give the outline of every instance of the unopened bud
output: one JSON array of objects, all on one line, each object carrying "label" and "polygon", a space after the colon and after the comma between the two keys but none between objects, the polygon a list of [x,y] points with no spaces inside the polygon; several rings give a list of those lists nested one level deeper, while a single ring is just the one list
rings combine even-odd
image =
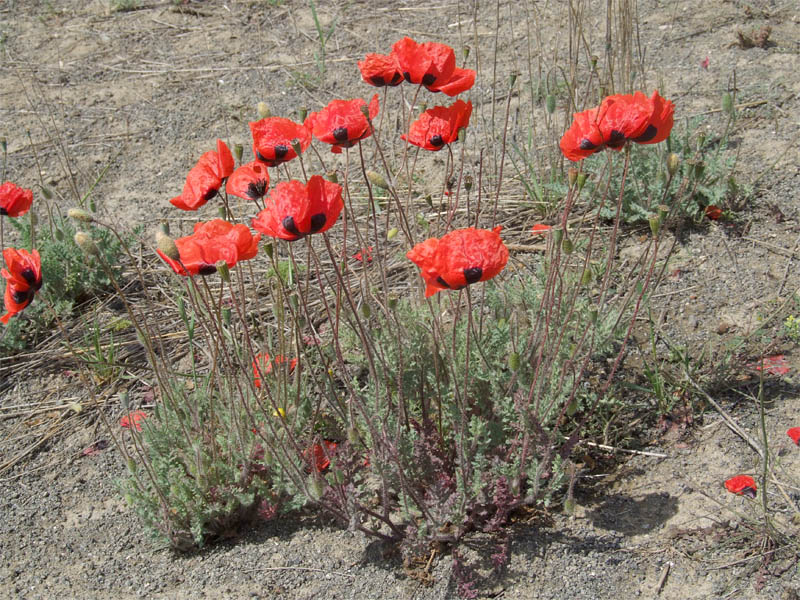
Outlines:
[{"label": "unopened bud", "polygon": [[553,240],[555,245],[560,245],[562,241],[564,232],[562,228],[554,228],[553,230],[552,228]]},{"label": "unopened bud", "polygon": [[463,47],[463,59],[465,62],[468,58],[470,53],[471,48],[468,44]]},{"label": "unopened bud", "polygon": [[92,215],[88,212],[80,208],[70,208],[67,213],[68,217],[76,221],[89,223],[93,221]]},{"label": "unopened bud", "polygon": [[0,147],[2,147],[3,154],[7,152],[7,141],[5,137],[1,137],[3,138],[0,138]]},{"label": "unopened bud", "polygon": [[592,272],[590,268],[586,268],[583,272],[581,279],[582,285],[587,286],[592,283],[593,277]]},{"label": "unopened bud", "polygon": [[568,170],[568,179],[569,187],[572,187],[576,183],[579,173],[578,169],[573,167]]},{"label": "unopened bud", "polygon": [[368,179],[371,184],[377,187],[384,189],[389,189],[389,185],[384,176],[379,173],[375,171],[369,170],[366,174]]},{"label": "unopened bud", "polygon": [[670,207],[666,205],[662,204],[657,207],[658,211],[659,218],[663,224],[670,211]]},{"label": "unopened bud", "polygon": [[549,114],[554,114],[556,107],[556,100],[554,95],[548,94],[545,99],[546,109]]},{"label": "unopened bud", "polygon": [[225,260],[220,260],[216,262],[215,266],[220,276],[225,283],[230,283],[230,274],[228,265]]},{"label": "unopened bud", "polygon": [[218,208],[218,214],[220,219],[227,220],[227,210],[225,206],[221,205]]},{"label": "unopened bud", "polygon": [[513,371],[517,371],[520,367],[520,355],[516,352],[512,352],[509,356],[508,363],[509,361],[509,366]]},{"label": "unopened bud", "polygon": [[300,122],[304,122],[305,121],[308,114],[308,110],[307,107],[303,106],[298,109],[298,114]]},{"label": "unopened bud", "polygon": [[518,77],[518,73],[514,71],[510,74],[509,84],[510,82],[510,88],[514,88],[516,81]]},{"label": "unopened bud", "polygon": [[357,445],[360,441],[360,437],[358,429],[355,427],[350,427],[347,431],[347,436],[348,442],[352,445]]},{"label": "unopened bud", "polygon": [[395,228],[391,228],[387,233],[387,239],[390,240],[394,238],[397,234],[399,229]]},{"label": "unopened bud", "polygon": [[368,319],[371,315],[371,310],[369,304],[365,303],[361,305],[361,311],[363,316]]},{"label": "unopened bud", "polygon": [[466,133],[466,129],[465,127],[461,127],[458,131],[458,141],[463,143],[465,139]]},{"label": "unopened bud", "polygon": [[271,112],[266,102],[261,101],[257,103],[257,112],[260,118],[263,119],[267,118],[271,116]]},{"label": "unopened bud", "polygon": [[49,200],[52,199],[52,194],[51,190],[47,187],[42,185],[41,190],[42,194],[45,198]]},{"label": "unopened bud", "polygon": [[336,172],[337,171],[329,171],[327,172],[326,173],[325,178],[329,181],[333,183],[338,183],[338,176]]},{"label": "unopened bud", "polygon": [[598,317],[598,308],[594,305],[589,311],[589,319],[590,323],[595,324],[596,324]]},{"label": "unopened bud", "polygon": [[99,256],[99,250],[89,234],[80,231],[75,233],[73,240],[79,248],[85,253],[94,256]]},{"label": "unopened bud", "polygon": [[398,303],[398,298],[396,297],[389,297],[388,300],[388,304],[389,308],[393,310],[397,307]]},{"label": "unopened bud", "polygon": [[170,229],[169,222],[165,220],[162,220],[159,225],[159,229],[162,233],[166,235],[170,235]]},{"label": "unopened bud", "polygon": [[562,242],[561,246],[564,253],[568,255],[572,253],[574,249],[574,245],[572,241],[568,238],[564,238]]},{"label": "unopened bud", "polygon": [[309,499],[313,501],[317,501],[322,497],[324,489],[323,483],[321,477],[316,477],[312,475],[309,479],[308,484],[308,491]]},{"label": "unopened bud", "polygon": [[60,242],[61,241],[63,241],[64,237],[64,235],[63,230],[57,227],[54,231],[54,235],[56,240]]},{"label": "unopened bud", "polygon": [[228,327],[230,326],[232,314],[232,311],[230,307],[224,307],[222,310],[222,319],[225,326]]},{"label": "unopened bud", "polygon": [[235,144],[233,149],[233,153],[235,157],[237,162],[241,163],[242,158],[243,154],[243,146],[240,144]]},{"label": "unopened bud", "polygon": [[365,104],[360,107],[361,114],[366,118],[369,123],[370,120],[370,114],[368,105]]},{"label": "unopened bud", "polygon": [[584,173],[579,173],[577,177],[577,179],[578,191],[582,190],[585,184],[587,179],[587,175]]},{"label": "unopened bud", "polygon": [[698,161],[694,166],[694,177],[698,180],[702,179],[703,175],[704,175],[705,165],[703,161]]},{"label": "unopened bud", "polygon": [[680,159],[679,155],[673,152],[668,155],[666,160],[667,170],[671,178],[675,176],[680,164]]},{"label": "unopened bud", "polygon": [[273,245],[272,243],[268,243],[264,245],[264,251],[270,259],[271,258],[273,257]]},{"label": "unopened bud", "polygon": [[295,139],[291,140],[291,144],[292,148],[298,157],[302,154],[302,148],[299,139],[295,138]]},{"label": "unopened bud", "polygon": [[592,55],[590,59],[592,69],[595,69],[598,61],[598,57],[596,55]]},{"label": "unopened bud", "polygon": [[464,182],[464,186],[468,194],[471,190],[473,186],[473,177],[470,175],[466,175],[465,178]]},{"label": "unopened bud", "polygon": [[156,235],[157,249],[163,254],[172,260],[176,261],[180,260],[180,254],[174,240],[169,236],[160,231],[158,231]]},{"label": "unopened bud", "polygon": [[651,232],[654,237],[657,237],[659,233],[661,225],[661,220],[658,215],[651,215],[648,220]]},{"label": "unopened bud", "polygon": [[699,132],[697,138],[697,150],[700,151],[703,149],[706,139],[706,133],[704,132]]},{"label": "unopened bud", "polygon": [[733,100],[731,95],[729,92],[725,92],[722,97],[722,108],[723,112],[724,112],[730,116],[733,116],[734,112]]}]

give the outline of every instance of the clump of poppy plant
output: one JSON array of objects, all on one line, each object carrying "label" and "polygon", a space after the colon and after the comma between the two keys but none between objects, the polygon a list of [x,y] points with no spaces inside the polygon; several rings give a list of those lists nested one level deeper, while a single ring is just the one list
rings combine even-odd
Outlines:
[{"label": "clump of poppy plant", "polygon": [[435,107],[425,111],[411,124],[408,135],[404,134],[400,137],[412,144],[427,150],[437,151],[458,139],[459,131],[468,126],[473,107],[471,101],[465,102],[458,99],[454,104],[448,107]]},{"label": "clump of poppy plant", "polygon": [[[379,111],[379,103],[378,96],[376,93],[368,104],[363,99],[343,100],[333,100],[324,108],[320,111],[309,114],[305,121],[305,125],[318,140],[331,145],[332,152],[341,153],[342,149],[352,147],[361,140],[372,135],[372,121],[377,115]],[[365,107],[369,118],[362,112]]]},{"label": "clump of poppy plant", "polygon": [[739,495],[744,495],[752,498],[756,497],[757,486],[753,478],[746,475],[739,475],[726,480],[725,485],[726,489],[730,492]]},{"label": "clump of poppy plant", "polygon": [[33,195],[32,190],[23,188],[11,182],[5,182],[0,187],[0,216],[18,217],[27,213],[31,206],[33,201]]},{"label": "clump of poppy plant", "polygon": [[181,195],[169,200],[173,205],[183,210],[193,211],[198,209],[217,194],[224,180],[232,174],[234,169],[234,159],[227,145],[221,140],[217,140],[217,150],[204,153],[193,168],[189,172]]},{"label": "clump of poppy plant", "polygon": [[464,288],[468,285],[493,278],[503,270],[509,258],[508,250],[499,235],[502,228],[498,226],[491,230],[471,228],[455,230],[445,235],[441,239],[430,238],[417,245],[407,253],[407,257],[421,269],[421,275],[426,284],[425,296],[429,297],[443,290],[455,290]]},{"label": "clump of poppy plant", "polygon": [[35,294],[42,286],[41,260],[37,249],[30,252],[24,249],[7,248],[2,251],[6,267],[0,270],[0,274],[6,281],[6,285],[4,297],[4,305],[7,313],[0,317],[0,323],[7,324],[12,316],[19,314],[32,302]]},{"label": "clump of poppy plant", "polygon": [[316,174],[310,178],[307,184],[295,180],[278,183],[270,194],[263,208],[252,221],[253,228],[267,235],[289,241],[295,241],[305,236],[326,231],[334,225],[344,207],[342,196],[342,187]]},{"label": "clump of poppy plant", "polygon": [[644,93],[638,91],[633,94],[619,94],[606,97],[598,108],[593,108],[573,115],[574,119],[572,124],[560,141],[560,147],[565,157],[572,161],[579,161],[595,153],[607,148],[619,151],[629,142],[644,144],[651,144],[661,142],[669,136],[673,125],[674,106],[672,102],[661,97],[656,90],[649,99]]},{"label": "clump of poppy plant", "polygon": [[217,262],[224,261],[230,269],[239,261],[251,259],[257,254],[260,234],[253,235],[249,228],[243,224],[232,224],[220,218],[204,223],[196,223],[193,235],[175,239],[174,243],[180,255],[179,259],[171,258],[160,247],[157,251],[160,256],[179,275],[207,275],[217,272]]}]

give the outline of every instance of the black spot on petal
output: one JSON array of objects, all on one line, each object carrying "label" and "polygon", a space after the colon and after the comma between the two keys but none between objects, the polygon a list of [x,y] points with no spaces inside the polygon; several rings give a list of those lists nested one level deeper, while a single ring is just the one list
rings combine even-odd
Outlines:
[{"label": "black spot on petal", "polygon": [[26,305],[32,300],[33,296],[33,291],[29,289],[30,290],[19,290],[12,288],[12,292],[11,294],[13,301],[17,304],[21,304]]},{"label": "black spot on petal", "polygon": [[395,73],[392,78],[388,85],[393,86],[399,85],[400,83],[403,79],[403,75],[399,73]]},{"label": "black spot on petal", "polygon": [[611,148],[619,148],[623,146],[626,140],[625,135],[621,132],[617,130],[612,130],[606,145]]},{"label": "black spot on petal", "polygon": [[410,73],[411,72],[406,71],[404,73],[403,71],[403,76],[406,81],[414,83],[412,81],[412,79]]},{"label": "black spot on petal", "polygon": [[218,193],[218,189],[216,188],[211,188],[203,195],[202,200],[207,201],[211,199]]},{"label": "black spot on petal", "polygon": [[449,289],[452,287],[440,276],[438,276],[436,281],[442,286]]},{"label": "black spot on petal", "polygon": [[468,284],[476,283],[476,282],[480,281],[483,272],[481,267],[474,267],[472,268],[464,269],[463,273],[466,280]]},{"label": "black spot on petal", "polygon": [[286,231],[295,236],[299,238],[303,235],[299,231],[292,216],[285,216],[282,221],[282,225]]},{"label": "black spot on petal", "polygon": [[276,160],[281,160],[285,158],[289,151],[289,147],[285,145],[281,144],[275,146],[274,149]]},{"label": "black spot on petal", "polygon": [[593,150],[597,148],[597,147],[598,146],[591,142],[588,138],[584,138],[580,143],[579,146],[581,150]]},{"label": "black spot on petal", "polygon": [[636,138],[633,138],[633,141],[639,143],[644,143],[649,141],[653,139],[656,135],[658,131],[655,125],[649,124],[647,128],[644,133]]},{"label": "black spot on petal", "polygon": [[323,213],[319,213],[312,216],[310,220],[310,229],[309,233],[315,233],[321,230],[324,226],[326,222],[326,215]]},{"label": "black spot on petal", "polygon": [[442,136],[437,134],[437,135],[432,136],[429,141],[431,145],[437,147],[441,147],[444,143]]},{"label": "black spot on petal", "polygon": [[34,270],[29,267],[22,270],[20,274],[25,280],[29,285],[33,286],[37,283],[36,280],[36,276]]},{"label": "black spot on petal", "polygon": [[430,86],[433,85],[436,80],[436,76],[430,73],[426,73],[423,77],[422,80],[422,84],[426,86]]},{"label": "black spot on petal", "polygon": [[346,127],[340,127],[333,130],[333,135],[335,139],[339,142],[343,142],[348,140],[348,132]]}]

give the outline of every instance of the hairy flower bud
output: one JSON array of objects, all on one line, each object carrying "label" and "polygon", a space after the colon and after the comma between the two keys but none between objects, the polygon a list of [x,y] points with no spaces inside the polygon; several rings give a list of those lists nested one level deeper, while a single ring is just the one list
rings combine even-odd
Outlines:
[{"label": "hairy flower bud", "polygon": [[679,167],[680,163],[680,159],[679,155],[673,152],[668,155],[666,162],[668,172],[671,178],[675,175]]},{"label": "hairy flower bud", "polygon": [[88,255],[99,256],[99,250],[89,234],[81,231],[75,233],[73,240],[81,250]]},{"label": "hairy flower bud", "polygon": [[241,163],[242,158],[243,154],[243,148],[242,144],[235,144],[233,148],[233,153],[236,158],[237,162]]},{"label": "hairy flower bud", "polygon": [[80,208],[70,208],[67,213],[69,218],[79,222],[83,222],[88,223],[93,221],[92,215],[88,212]]},{"label": "hairy flower bud", "polygon": [[554,114],[556,107],[556,100],[554,95],[548,94],[546,97],[546,109],[549,114]]},{"label": "hairy flower bud", "polygon": [[271,116],[271,112],[268,106],[265,102],[262,101],[257,103],[257,111],[260,118],[263,119],[267,118]]},{"label": "hairy flower bud", "polygon": [[176,261],[180,260],[180,254],[174,240],[169,236],[160,231],[158,231],[156,235],[157,248],[166,256],[172,260]]},{"label": "hairy flower bud", "polygon": [[377,187],[384,189],[389,189],[389,185],[387,181],[384,176],[379,173],[375,171],[369,170],[366,174],[368,179],[371,184]]},{"label": "hairy flower bud", "polygon": [[733,100],[732,96],[729,92],[725,92],[722,97],[722,111],[730,116],[733,116],[734,112]]}]

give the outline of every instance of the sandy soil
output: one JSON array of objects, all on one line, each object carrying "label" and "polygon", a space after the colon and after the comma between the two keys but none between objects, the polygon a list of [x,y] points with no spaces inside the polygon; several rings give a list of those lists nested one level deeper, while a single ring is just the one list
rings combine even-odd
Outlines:
[{"label": "sandy soil", "polygon": [[[166,200],[177,194],[188,166],[219,137],[246,145],[256,102],[267,101],[274,114],[292,116],[300,104],[316,110],[332,98],[371,94],[356,76],[355,62],[367,52],[385,52],[401,35],[472,46],[482,65],[472,101],[491,102],[490,78],[496,29],[500,72],[519,69],[526,50],[516,1],[478,7],[476,27],[470,3],[319,2],[323,27],[333,26],[324,81],[318,80],[317,40],[308,2],[265,2],[142,2],[140,11],[111,12],[106,1],[9,1],[0,6],[0,132],[9,142],[9,172],[19,181],[36,181],[36,158],[43,165],[45,182],[62,198],[68,198],[71,178],[83,190],[110,164],[98,190],[102,211],[113,221],[151,226],[175,213]],[[456,595],[448,559],[433,559],[430,586],[407,574],[398,560],[377,544],[308,515],[255,526],[242,537],[185,557],[155,546],[111,483],[124,470],[113,447],[90,457],[80,451],[105,435],[95,412],[48,411],[14,418],[13,406],[80,401],[86,396],[61,363],[32,372],[25,363],[6,359],[0,363],[0,463],[10,461],[52,430],[53,434],[0,476],[0,596],[24,598],[448,598]],[[664,334],[709,359],[722,358],[734,340],[753,331],[761,319],[798,289],[800,157],[800,44],[800,21],[794,1],[640,1],[640,41],[651,69],[646,85],[675,100],[680,118],[702,115],[718,123],[721,94],[736,81],[739,116],[735,137],[740,177],[755,184],[755,199],[737,213],[736,224],[716,223],[683,234],[655,306]],[[797,598],[800,580],[795,564],[775,561],[759,573],[759,545],[737,516],[755,509],[723,490],[721,482],[732,473],[754,469],[758,457],[710,410],[686,430],[646,431],[650,453],[600,465],[579,488],[576,514],[521,515],[513,528],[512,561],[505,576],[484,584],[485,597],[575,599],[632,598]],[[786,353],[792,371],[768,385],[767,429],[780,467],[797,476],[800,457],[784,430],[799,423],[796,381],[800,360],[787,340],[778,338],[772,349]],[[756,436],[757,411],[747,396],[720,392],[719,398],[745,430]],[[549,5],[542,9],[543,40],[552,47],[563,44],[564,7]],[[602,47],[605,23],[602,2],[588,2],[588,43]],[[767,47],[741,48],[736,32],[760,32],[771,27]],[[753,343],[734,357],[742,363],[752,360]],[[623,251],[636,253],[637,235],[632,231]],[[753,375],[738,390],[753,393]],[[479,557],[482,539],[474,539],[472,552]],[[118,408],[110,399],[105,408],[112,415]]]}]

